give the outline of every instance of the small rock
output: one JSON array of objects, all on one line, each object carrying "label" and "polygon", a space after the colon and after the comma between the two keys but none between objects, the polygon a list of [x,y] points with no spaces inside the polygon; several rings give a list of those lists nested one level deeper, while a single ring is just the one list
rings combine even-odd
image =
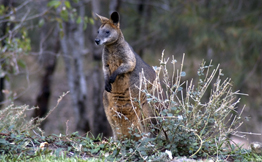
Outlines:
[{"label": "small rock", "polygon": [[175,158],[170,162],[195,162],[197,161],[193,159],[189,159],[185,157],[181,157],[179,158]]},{"label": "small rock", "polygon": [[49,144],[47,142],[43,142],[39,144],[41,145],[39,147],[42,149],[46,148],[46,146],[47,148]]},{"label": "small rock", "polygon": [[169,162],[214,162],[214,160],[210,159],[200,159],[196,160],[185,157],[177,157],[175,158],[171,161]]}]

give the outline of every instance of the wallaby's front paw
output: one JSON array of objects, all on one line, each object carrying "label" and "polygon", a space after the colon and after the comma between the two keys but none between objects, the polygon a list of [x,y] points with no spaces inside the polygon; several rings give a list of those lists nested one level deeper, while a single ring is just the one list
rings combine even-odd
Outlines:
[{"label": "wallaby's front paw", "polygon": [[113,73],[109,78],[109,83],[114,83],[115,79],[116,79],[117,75]]},{"label": "wallaby's front paw", "polygon": [[105,84],[105,89],[107,92],[111,92],[112,88],[110,83],[108,82],[106,83]]}]

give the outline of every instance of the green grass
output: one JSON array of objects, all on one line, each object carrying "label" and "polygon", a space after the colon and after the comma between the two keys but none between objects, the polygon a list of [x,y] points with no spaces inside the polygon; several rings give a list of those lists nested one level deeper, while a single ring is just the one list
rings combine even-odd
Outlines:
[{"label": "green grass", "polygon": [[50,154],[48,155],[40,155],[36,157],[32,158],[20,157],[22,158],[14,158],[10,155],[3,155],[1,156],[1,160],[2,162],[17,161],[22,161],[39,162],[79,162],[83,161],[88,162],[101,162],[105,161],[103,159],[95,158],[89,158],[75,157],[57,156]]}]

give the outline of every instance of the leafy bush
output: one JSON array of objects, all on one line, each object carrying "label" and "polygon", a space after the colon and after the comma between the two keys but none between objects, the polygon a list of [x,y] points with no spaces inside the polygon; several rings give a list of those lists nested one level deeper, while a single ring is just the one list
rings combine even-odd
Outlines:
[{"label": "leafy bush", "polygon": [[[25,105],[20,106],[16,106],[13,104],[1,110],[0,111],[0,155],[3,154],[9,154],[13,156],[13,158],[18,156],[20,154],[25,154],[26,156],[30,155],[34,155],[34,150],[36,147],[36,145],[38,145],[42,142],[45,137],[42,138],[36,131],[33,131],[36,127],[41,133],[41,131],[37,126],[49,116],[51,112],[55,111],[54,110],[58,105],[62,99],[62,98],[69,92],[65,93],[58,99],[57,104],[44,118],[33,118],[29,121],[26,117],[26,113],[36,108],[29,108],[29,106]],[[37,138],[32,135],[32,131],[40,137],[40,140],[38,136]]]},{"label": "leafy bush", "polygon": [[[123,141],[127,148],[134,146],[131,150],[125,151],[125,155],[137,153],[137,158],[141,158],[144,160],[160,159],[177,156],[186,156],[191,158],[206,157],[222,157],[224,146],[229,143],[228,135],[237,133],[237,129],[242,125],[241,114],[243,110],[239,113],[237,111],[237,105],[240,101],[239,95],[245,95],[233,90],[231,80],[228,78],[222,79],[223,75],[218,65],[214,70],[211,64],[207,65],[203,62],[197,72],[198,76],[198,80],[195,86],[193,79],[190,81],[181,81],[186,74],[183,70],[184,56],[180,69],[176,69],[176,60],[173,58],[171,62],[173,69],[172,75],[170,76],[167,69],[168,59],[164,59],[164,52],[163,52],[159,67],[154,67],[157,74],[157,78],[155,82],[151,83],[146,79],[142,73],[139,87],[141,95],[145,94],[152,110],[155,110],[156,117],[155,118],[157,124],[149,124],[147,129],[150,130],[151,135],[159,132],[155,137],[147,138],[147,134],[140,134],[141,138],[138,143],[131,140]],[[164,88],[161,87],[160,80],[160,75],[163,75]],[[151,84],[152,90],[150,91],[146,88]],[[143,119],[143,121],[149,119]],[[125,144],[130,143],[130,145]]]},{"label": "leafy bush", "polygon": [[28,121],[26,118],[26,112],[31,110],[34,108],[29,108],[29,106],[27,105],[18,106],[14,106],[14,104],[11,104],[11,105],[5,108],[0,111],[0,132],[3,133],[17,132],[22,132],[28,130],[30,130],[35,127],[33,120]]},{"label": "leafy bush", "polygon": [[58,105],[61,101],[63,97],[69,93],[70,92],[66,92],[61,95],[57,102],[57,105],[51,110],[48,113],[44,118],[34,118],[30,120],[26,119],[26,114],[29,110],[30,111],[38,107],[29,108],[29,106],[28,105],[16,106],[13,104],[12,104],[1,110],[0,111],[0,133],[17,133],[28,132],[33,129],[35,128],[42,122],[56,109]]}]

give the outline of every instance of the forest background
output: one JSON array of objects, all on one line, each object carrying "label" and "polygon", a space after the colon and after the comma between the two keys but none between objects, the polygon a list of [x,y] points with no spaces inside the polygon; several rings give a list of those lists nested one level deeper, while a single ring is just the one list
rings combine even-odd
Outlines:
[{"label": "forest background", "polygon": [[[104,89],[104,83],[101,58],[102,47],[96,46],[94,42],[100,23],[94,13],[108,17],[114,11],[119,11],[121,18],[121,28],[126,39],[134,49],[150,66],[158,66],[162,51],[165,48],[165,56],[170,58],[173,54],[178,63],[186,52],[184,70],[186,74],[185,80],[197,77],[196,71],[203,60],[209,63],[212,59],[213,65],[219,64],[225,77],[233,78],[234,90],[250,95],[242,98],[239,107],[246,105],[244,112],[246,122],[238,131],[262,133],[262,1],[256,0],[245,1],[239,0],[110,0],[0,0],[0,80],[0,103],[1,109],[13,103],[17,105],[27,105],[40,107],[28,114],[28,118],[35,117],[43,117],[56,105],[56,101],[63,92],[71,91],[41,125],[46,134],[69,134],[78,130],[82,134],[89,131],[96,136],[100,133],[107,137],[112,134],[104,113],[102,101],[102,93]],[[249,141],[262,140],[261,136],[250,135],[245,136]]]}]

